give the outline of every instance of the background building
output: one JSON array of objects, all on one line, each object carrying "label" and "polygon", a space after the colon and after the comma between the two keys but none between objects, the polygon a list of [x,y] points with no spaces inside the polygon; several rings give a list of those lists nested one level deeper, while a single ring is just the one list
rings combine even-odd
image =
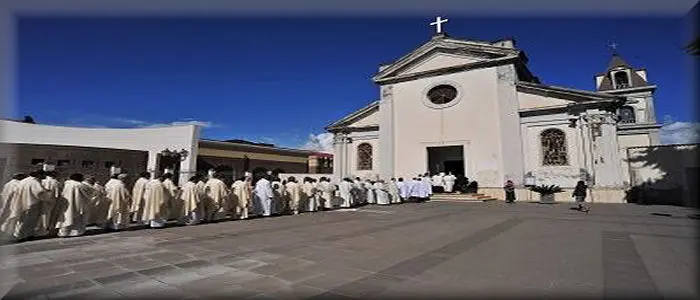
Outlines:
[{"label": "background building", "polygon": [[165,169],[173,169],[176,182],[182,184],[195,173],[206,174],[209,169],[216,168],[222,170],[228,182],[248,171],[254,173],[256,177],[267,172],[303,174],[310,173],[332,173],[332,155],[303,150],[276,147],[271,144],[257,143],[241,140],[232,140],[220,141],[199,139],[201,128],[195,125],[168,126],[164,127],[119,129],[113,128],[90,128],[44,125],[26,121],[0,120],[0,172],[3,182],[7,181],[12,174],[18,172],[27,172],[40,163],[48,163],[56,165],[59,172],[66,176],[74,172],[97,176],[103,183],[109,175],[110,167],[115,166],[135,175],[144,171],[161,174]]}]

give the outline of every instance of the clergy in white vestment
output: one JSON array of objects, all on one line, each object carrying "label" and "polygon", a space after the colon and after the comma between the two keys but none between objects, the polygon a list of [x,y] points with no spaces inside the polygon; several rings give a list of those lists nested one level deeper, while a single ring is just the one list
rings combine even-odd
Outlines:
[{"label": "clergy in white vestment", "polygon": [[419,182],[420,188],[419,187],[420,193],[420,200],[424,202],[425,201],[429,200],[429,199],[432,194],[432,186],[430,181],[426,176]]},{"label": "clergy in white vestment", "polygon": [[349,178],[344,178],[340,184],[339,185],[339,191],[340,197],[342,200],[340,207],[344,208],[348,208],[352,207],[354,202],[352,190],[353,188],[353,183],[351,179]]},{"label": "clergy in white vestment", "polygon": [[126,188],[125,181],[128,175],[124,174],[114,174],[105,185],[106,196],[110,201],[110,205],[107,217],[107,227],[113,230],[118,230],[128,228],[130,221],[129,215],[130,207],[130,200],[131,196],[129,190]]},{"label": "clergy in white vestment", "polygon": [[376,195],[376,200],[377,204],[382,205],[386,205],[390,204],[390,201],[388,192],[387,187],[384,182],[384,181],[380,179],[380,180],[374,183],[374,188]]},{"label": "clergy in white vestment", "polygon": [[451,193],[453,192],[453,188],[456,180],[456,177],[451,173],[453,172],[449,172],[444,178],[445,186],[445,192],[447,193]]},{"label": "clergy in white vestment", "polygon": [[304,207],[304,211],[309,212],[314,212],[318,210],[318,204],[316,196],[316,189],[314,186],[312,178],[306,177],[302,186],[302,201],[301,205]]},{"label": "clergy in white vestment", "polygon": [[405,179],[399,177],[397,185],[399,189],[399,196],[401,197],[401,201],[404,202],[408,200],[410,191],[410,183],[403,180]]},{"label": "clergy in white vestment", "polygon": [[107,217],[110,205],[110,201],[106,196],[106,192],[103,186],[97,182],[93,176],[86,176],[83,182],[85,184],[92,188],[92,195],[90,203],[91,209],[89,213],[89,224],[94,224],[100,227],[105,227],[107,222]]},{"label": "clergy in white vestment", "polygon": [[261,210],[255,213],[266,217],[271,215],[272,206],[272,199],[274,196],[272,189],[269,175],[265,175],[257,181],[255,186],[254,193],[254,200],[258,204],[255,206]]},{"label": "clergy in white vestment", "polygon": [[288,206],[291,213],[295,215],[299,213],[300,207],[301,193],[301,186],[297,182],[295,177],[291,176],[287,179],[289,181],[285,185],[285,195],[289,202]]},{"label": "clergy in white vestment", "polygon": [[281,214],[285,212],[287,208],[286,201],[284,194],[284,185],[281,180],[277,177],[272,177],[271,186],[273,191],[273,195],[271,205],[271,214]]},{"label": "clergy in white vestment", "polygon": [[35,236],[41,236],[50,235],[54,230],[56,223],[57,205],[61,196],[61,189],[60,184],[56,178],[56,173],[53,171],[46,171],[46,177],[41,182],[44,188],[49,191],[46,201],[41,202],[41,213],[39,221],[35,230]]},{"label": "clergy in white vestment", "polygon": [[167,224],[168,210],[169,210],[165,188],[162,182],[164,177],[160,176],[158,178],[152,179],[148,182],[145,193],[143,218],[151,228],[162,228]]},{"label": "clergy in white vestment", "polygon": [[33,236],[35,236],[35,230],[41,215],[41,208],[43,203],[49,200],[49,191],[42,186],[41,182],[45,177],[44,171],[37,171],[29,174],[29,176],[21,180],[18,185],[17,190],[19,200],[19,206],[15,208],[19,216],[18,223],[16,224],[14,237],[19,240]]},{"label": "clergy in white vestment", "polygon": [[232,215],[235,208],[231,205],[230,192],[226,184],[222,179],[222,173],[215,173],[207,180],[206,187],[208,207],[206,214],[207,214],[206,219],[208,221],[225,219],[228,215]]},{"label": "clergy in white vestment", "polygon": [[246,181],[246,177],[241,177],[236,180],[232,185],[232,201],[236,208],[235,215],[240,219],[247,219],[251,202],[251,190],[249,185]]},{"label": "clergy in white vestment", "polygon": [[387,187],[390,197],[390,201],[392,204],[401,203],[400,191],[399,188],[398,183],[396,180],[396,178],[392,178]]},{"label": "clergy in white vestment", "polygon": [[141,223],[145,221],[142,217],[144,208],[144,202],[146,187],[150,181],[151,175],[149,172],[144,172],[140,174],[138,179],[136,180],[132,189],[132,197],[131,201],[130,210],[132,217],[133,222]]},{"label": "clergy in white vestment", "polygon": [[376,196],[374,182],[373,182],[368,179],[365,183],[364,186],[366,190],[366,200],[368,204],[375,204],[376,202]]},{"label": "clergy in white vestment", "polygon": [[359,205],[364,204],[366,203],[367,191],[366,193],[365,185],[359,177],[356,177],[353,182],[353,190],[355,197],[355,205]]},{"label": "clergy in white vestment", "polygon": [[0,198],[2,202],[0,208],[0,229],[6,236],[12,236],[15,231],[15,226],[18,222],[21,215],[21,210],[18,208],[21,203],[17,193],[19,184],[22,180],[28,176],[27,174],[19,173],[14,175],[12,179],[6,183],[3,187],[2,193]]},{"label": "clergy in white vestment", "polygon": [[94,196],[94,187],[84,183],[84,175],[76,173],[72,175],[63,183],[62,197],[66,202],[66,206],[60,215],[56,226],[59,237],[73,237],[85,234],[87,224],[89,220],[90,214],[92,208],[92,199]]},{"label": "clergy in white vestment", "polygon": [[200,188],[196,184],[200,181],[199,174],[191,177],[183,186],[180,195],[180,199],[183,205],[180,213],[181,219],[185,224],[190,225],[198,224],[203,216],[201,202],[200,198],[201,194]]},{"label": "clergy in white vestment", "polygon": [[325,177],[321,177],[317,188],[321,191],[321,200],[323,208],[328,210],[333,208],[333,200],[335,192],[335,186]]},{"label": "clergy in white vestment", "polygon": [[169,214],[167,218],[170,220],[174,219],[179,220],[182,218],[183,204],[180,197],[180,188],[174,183],[172,170],[166,169],[163,175],[163,185],[166,191],[166,200],[168,203],[169,210]]},{"label": "clergy in white vestment", "polygon": [[408,196],[411,201],[418,202],[420,202],[422,193],[421,191],[422,189],[422,185],[420,179],[420,177],[414,177],[413,179],[408,182]]},{"label": "clergy in white vestment", "polygon": [[433,175],[431,179],[432,191],[437,192],[444,192],[444,172],[442,172],[437,174]]}]

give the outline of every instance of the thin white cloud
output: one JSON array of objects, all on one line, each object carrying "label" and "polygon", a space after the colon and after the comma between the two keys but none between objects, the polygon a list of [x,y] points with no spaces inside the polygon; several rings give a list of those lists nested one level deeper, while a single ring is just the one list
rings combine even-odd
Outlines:
[{"label": "thin white cloud", "polygon": [[[694,122],[679,122],[667,122],[660,130],[660,140],[662,144],[687,144],[700,143],[700,123]],[[670,118],[665,118],[669,121],[670,121]]]},{"label": "thin white cloud", "polygon": [[333,154],[333,133],[327,133],[314,134],[310,134],[307,141],[301,146],[302,149],[322,152],[329,153]]},{"label": "thin white cloud", "polygon": [[192,125],[196,125],[200,126],[204,128],[210,128],[218,126],[212,122],[208,121],[204,121],[196,120],[191,118],[187,118],[177,121],[166,123],[155,123],[147,121],[141,120],[130,119],[122,118],[112,118],[113,121],[137,127],[142,127],[146,128],[153,127],[165,127],[169,126]]}]

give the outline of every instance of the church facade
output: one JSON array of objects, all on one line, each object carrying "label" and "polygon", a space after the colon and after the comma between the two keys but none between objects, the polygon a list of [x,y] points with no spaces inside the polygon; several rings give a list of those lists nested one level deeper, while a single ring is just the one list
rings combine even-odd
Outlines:
[{"label": "church facade", "polygon": [[[594,201],[621,202],[632,179],[626,162],[627,148],[659,144],[659,129],[654,112],[653,93],[657,87],[648,82],[646,71],[629,66],[619,55],[613,54],[606,71],[594,76],[595,92],[545,85],[528,68],[525,52],[517,48],[514,39],[489,42],[456,39],[440,32],[420,47],[391,63],[382,65],[372,79],[380,88],[380,99],[327,126],[326,130],[334,134],[334,178],[357,177],[374,179],[411,178],[424,173],[452,172],[478,182],[480,192],[502,198],[502,186],[506,180],[512,180],[518,187],[519,200],[529,198],[525,185],[554,184],[566,189],[573,188],[577,181],[585,180],[592,189]],[[568,200],[570,193],[557,194],[558,200]]]}]

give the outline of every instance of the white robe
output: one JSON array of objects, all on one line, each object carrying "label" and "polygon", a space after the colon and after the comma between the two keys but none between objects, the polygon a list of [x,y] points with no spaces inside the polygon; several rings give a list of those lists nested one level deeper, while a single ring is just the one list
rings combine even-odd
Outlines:
[{"label": "white robe", "polygon": [[129,217],[130,206],[129,204],[131,196],[124,183],[118,179],[110,179],[105,185],[106,196],[110,201],[110,205],[107,217],[109,226],[113,229],[122,229],[127,228],[130,222]]},{"label": "white robe", "polygon": [[290,210],[293,214],[297,214],[300,210],[301,211],[300,207],[301,197],[302,199],[301,192],[301,187],[298,183],[294,182],[288,182],[285,186],[285,195],[288,200]]},{"label": "white robe", "polygon": [[274,196],[270,181],[266,179],[262,178],[256,183],[254,191],[256,205],[258,209],[256,210],[256,214],[264,216],[270,216],[272,212],[272,199]]},{"label": "white robe", "polygon": [[444,187],[444,185],[443,176],[437,174],[433,176],[432,177],[431,181],[432,186]]},{"label": "white robe", "polygon": [[403,200],[405,200],[410,196],[410,192],[411,186],[410,182],[401,181],[397,183],[399,190],[399,194],[402,199]]},{"label": "white robe", "polygon": [[12,210],[11,216],[18,221],[15,226],[14,234],[15,238],[20,239],[35,235],[35,230],[41,214],[41,210],[42,202],[46,202],[49,196],[49,191],[45,189],[37,178],[33,177],[27,177],[19,182],[17,189],[18,202],[12,204],[19,205]]},{"label": "white robe", "polygon": [[382,205],[386,205],[390,204],[389,194],[388,193],[385,184],[380,182],[375,182],[374,187],[376,194],[376,200],[377,204]]},{"label": "white robe", "polygon": [[247,182],[240,180],[236,180],[232,185],[232,191],[231,198],[232,204],[236,205],[235,212],[236,216],[240,219],[247,219],[251,202],[251,192],[249,184]]},{"label": "white robe", "polygon": [[342,198],[342,202],[340,206],[343,208],[348,208],[352,206],[353,206],[354,202],[352,190],[353,188],[353,183],[343,180],[339,185],[339,190],[340,198]]},{"label": "white robe", "polygon": [[48,176],[41,181],[42,186],[48,191],[48,193],[46,201],[41,202],[41,213],[38,225],[36,229],[36,236],[48,235],[55,228],[57,217],[57,211],[61,208],[57,206],[60,202],[62,189],[59,182],[54,178]]},{"label": "white robe", "polygon": [[422,192],[421,193],[422,187],[420,186],[422,186],[421,182],[417,180],[412,180],[408,182],[409,189],[408,193],[409,197],[421,198]]},{"label": "white robe", "polygon": [[87,182],[83,182],[86,186],[92,187],[91,208],[89,216],[89,224],[94,224],[100,226],[104,226],[107,222],[107,217],[110,205],[110,200],[106,196],[106,192],[103,186],[95,182],[94,184],[90,184]]},{"label": "white robe", "polygon": [[166,218],[168,215],[168,205],[165,187],[161,181],[157,179],[153,179],[148,182],[145,193],[143,219],[152,227],[157,228],[164,227],[167,222]]},{"label": "white robe", "polygon": [[353,184],[353,192],[355,196],[355,204],[361,204],[366,203],[366,198],[367,194],[364,185],[364,183],[358,180],[355,180]]},{"label": "white robe", "polygon": [[429,180],[424,179],[418,183],[419,185],[419,193],[421,198],[428,198],[431,194],[432,196],[432,186]]},{"label": "white robe", "polygon": [[69,179],[65,181],[62,193],[62,198],[66,200],[66,209],[59,215],[59,219],[56,226],[59,230],[58,237],[71,237],[83,235],[86,231],[86,227],[92,207],[92,198],[94,194],[94,189],[91,185]]},{"label": "white robe", "polygon": [[144,198],[147,184],[149,183],[149,179],[141,177],[136,180],[132,189],[132,197],[130,211],[132,215],[132,221],[140,223],[146,221],[142,218],[144,207]]},{"label": "white robe", "polygon": [[456,177],[453,175],[449,174],[444,177],[445,187],[445,192],[451,193],[453,190],[454,185],[456,180]]},{"label": "white robe", "polygon": [[318,210],[318,203],[316,197],[315,198],[316,193],[316,189],[313,184],[309,182],[305,182],[302,186],[302,204],[304,208],[304,211],[313,212]]},{"label": "white robe", "polygon": [[180,194],[180,199],[182,203],[182,209],[179,214],[184,222],[188,224],[196,224],[200,222],[203,215],[202,213],[201,198],[200,199],[201,194],[200,187],[198,187],[196,183],[189,181],[183,185],[182,190]]},{"label": "white robe", "polygon": [[0,208],[0,230],[7,235],[13,235],[15,231],[15,227],[19,219],[19,211],[14,211],[17,209],[20,202],[17,193],[20,180],[12,179],[3,186],[3,188],[0,200],[2,202]]},{"label": "white robe", "polygon": [[272,181],[271,186],[273,193],[273,197],[271,201],[271,214],[278,214],[282,213],[287,209],[287,205],[284,196],[284,185],[279,181]]},{"label": "white robe", "polygon": [[399,189],[398,182],[396,181],[391,181],[387,183],[388,187],[387,187],[390,197],[390,202],[393,203],[401,203],[400,191]]},{"label": "white robe", "polygon": [[366,200],[367,198],[367,203],[371,204],[375,204],[376,202],[375,192],[375,188],[373,184],[369,182],[366,182],[364,186],[366,190],[366,196],[367,194]]},{"label": "white robe", "polygon": [[168,219],[182,219],[183,204],[180,197],[180,189],[172,180],[168,178],[163,181],[163,185],[166,191],[166,201],[168,202],[169,212]]},{"label": "white robe", "polygon": [[225,183],[221,180],[217,178],[210,178],[206,183],[207,202],[205,211],[207,220],[216,220],[225,219],[227,214],[233,214],[234,209],[231,204],[229,194],[231,193]]},{"label": "white robe", "polygon": [[325,181],[323,181],[318,183],[318,188],[321,192],[321,198],[322,204],[325,209],[331,209],[333,208],[333,204],[332,202],[334,197],[335,187],[334,185],[329,182]]}]

